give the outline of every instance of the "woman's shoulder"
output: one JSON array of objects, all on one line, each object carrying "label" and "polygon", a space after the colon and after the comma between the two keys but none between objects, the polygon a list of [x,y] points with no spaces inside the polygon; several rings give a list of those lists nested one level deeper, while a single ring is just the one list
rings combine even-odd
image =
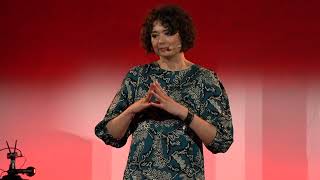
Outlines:
[{"label": "woman's shoulder", "polygon": [[197,65],[197,66],[199,70],[199,75],[198,77],[201,81],[202,82],[207,85],[211,85],[210,86],[213,84],[217,85],[220,84],[220,81],[218,76],[216,72],[213,68],[209,68],[202,66],[198,64]]},{"label": "woman's shoulder", "polygon": [[153,72],[157,70],[157,67],[154,62],[150,62],[152,63],[148,63],[137,65],[136,65],[130,68],[129,72],[137,74],[137,73],[140,74],[148,73],[149,71],[152,72]]},{"label": "woman's shoulder", "polygon": [[148,72],[148,69],[150,69],[150,65],[152,64],[141,64],[139,65],[131,66],[127,72],[125,76],[125,78],[130,79],[134,81],[134,80],[138,80],[138,78],[142,76]]},{"label": "woman's shoulder", "polygon": [[140,73],[146,69],[151,65],[149,64],[139,64],[141,65],[137,65],[130,67],[128,73],[132,73],[135,74]]},{"label": "woman's shoulder", "polygon": [[212,68],[205,67],[199,64],[194,64],[197,66],[200,73],[200,75],[204,76],[205,77],[215,77],[216,75],[216,73],[214,69]]},{"label": "woman's shoulder", "polygon": [[143,70],[150,67],[154,65],[154,62],[150,62],[152,63],[148,63],[136,65],[131,67],[130,70],[131,71],[136,71]]}]

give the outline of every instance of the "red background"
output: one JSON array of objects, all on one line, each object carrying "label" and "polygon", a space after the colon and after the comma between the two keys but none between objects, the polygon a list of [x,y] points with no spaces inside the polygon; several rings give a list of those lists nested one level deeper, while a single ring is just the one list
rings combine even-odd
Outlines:
[{"label": "red background", "polygon": [[[18,146],[28,159],[22,168],[32,165],[37,168],[37,174],[29,179],[81,179],[86,180],[119,179],[122,175],[129,146],[119,150],[104,146],[93,134],[94,125],[101,120],[124,75],[130,67],[153,61],[156,57],[145,53],[139,42],[139,30],[146,14],[152,7],[169,2],[178,4],[187,10],[192,17],[197,28],[197,39],[195,47],[186,53],[187,58],[194,62],[215,70],[223,82],[229,94],[235,127],[235,143],[226,154],[212,155],[206,152],[206,173],[207,179],[225,180],[238,179],[266,180],[283,179],[311,180],[320,179],[320,174],[316,170],[320,163],[320,146],[317,139],[320,126],[320,90],[319,35],[320,29],[318,8],[320,4],[315,1],[289,0],[239,1],[143,1],[71,0],[65,1],[49,0],[45,1],[35,0],[24,1],[14,0],[1,0],[0,5],[0,123],[0,148],[5,147],[5,139],[12,144],[18,138]],[[5,151],[0,151],[0,168],[6,170],[9,163]],[[17,160],[18,168],[23,162],[23,157]]]}]

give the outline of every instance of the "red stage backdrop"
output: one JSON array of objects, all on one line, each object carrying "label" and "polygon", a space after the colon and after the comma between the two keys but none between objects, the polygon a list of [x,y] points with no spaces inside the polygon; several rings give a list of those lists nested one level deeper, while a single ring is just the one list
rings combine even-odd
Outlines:
[{"label": "red stage backdrop", "polygon": [[[156,60],[156,56],[146,55],[139,42],[139,30],[146,14],[152,7],[170,2],[180,5],[190,13],[197,27],[197,39],[195,47],[186,54],[187,58],[217,72],[226,87],[229,96],[235,131],[235,142],[227,153],[214,155],[205,150],[205,167],[207,180],[320,180],[320,151],[319,134],[320,124],[320,70],[319,5],[317,1],[296,0],[292,1],[278,0],[212,1],[151,1],[69,0],[27,0],[0,0],[0,148],[4,148],[6,139],[12,146],[16,138],[25,158],[17,158],[17,168],[37,167],[37,174],[29,180],[66,180],[70,179],[85,180],[115,180],[122,179],[129,148],[129,142],[123,149],[117,149],[106,146],[94,136],[94,127],[103,117],[125,74],[130,67]],[[8,169],[9,162],[6,158],[6,151],[0,151],[0,171]]]}]

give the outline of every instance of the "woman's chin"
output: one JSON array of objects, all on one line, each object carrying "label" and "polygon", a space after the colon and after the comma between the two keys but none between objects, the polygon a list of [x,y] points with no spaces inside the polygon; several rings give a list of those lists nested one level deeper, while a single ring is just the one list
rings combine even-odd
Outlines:
[{"label": "woman's chin", "polygon": [[176,53],[170,52],[159,52],[157,55],[160,57],[166,58],[170,58],[176,55]]}]

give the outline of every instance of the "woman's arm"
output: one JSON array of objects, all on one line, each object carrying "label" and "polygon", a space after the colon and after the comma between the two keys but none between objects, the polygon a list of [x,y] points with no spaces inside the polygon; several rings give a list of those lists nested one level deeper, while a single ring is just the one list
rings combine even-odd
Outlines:
[{"label": "woman's arm", "polygon": [[[165,93],[158,82],[154,82],[151,86],[154,90],[151,91],[152,95],[154,95],[159,101],[159,103],[151,103],[152,105],[165,110],[170,113],[178,117],[182,120],[186,119],[188,113],[188,109],[184,106],[176,102],[170,97]],[[195,115],[190,125],[189,125],[192,130],[197,134],[204,144],[209,144],[213,140],[215,136],[217,131],[215,127],[206,121],[200,118],[199,116]]]},{"label": "woman's arm", "polygon": [[112,134],[112,137],[119,140],[119,139],[123,138],[123,137],[128,129],[129,126],[134,116],[134,114],[132,113],[127,109],[118,116],[115,118],[111,120],[107,123],[105,129],[106,127],[107,133],[108,131],[111,136]]},{"label": "woman's arm", "polygon": [[[232,143],[233,141],[233,130],[231,120],[231,116],[230,111],[227,100],[227,97],[222,85],[220,87],[216,87],[217,89],[215,91],[211,88],[209,93],[207,93],[203,100],[204,100],[202,109],[204,109],[201,115],[210,119],[204,119],[199,116],[195,114],[193,119],[189,126],[197,135],[211,152],[216,153],[222,152],[226,152]],[[182,120],[186,119],[188,113],[188,109],[184,106],[178,103],[165,93],[160,84],[156,82],[150,85],[156,87],[150,92],[160,101],[157,103],[150,103],[154,106],[162,109],[178,117]],[[213,99],[215,95],[210,94],[211,90],[216,93],[220,92],[219,94],[219,98]],[[216,101],[215,105],[210,104],[212,101]],[[218,88],[221,88],[220,91]]]},{"label": "woman's arm", "polygon": [[139,67],[133,67],[127,74],[123,81],[119,90],[111,103],[103,120],[98,123],[95,128],[95,133],[97,137],[104,141],[105,144],[110,145],[117,148],[121,147],[126,144],[127,139],[131,133],[131,126],[130,124],[136,111],[137,107],[135,106],[142,107],[136,103],[141,101],[134,102],[135,91],[137,84]]},{"label": "woman's arm", "polygon": [[151,94],[149,90],[147,94],[144,98],[143,98],[131,105],[124,111],[118,116],[108,122],[106,126],[108,132],[116,139],[121,139],[125,134],[130,124],[136,113],[140,112],[141,111],[150,106],[149,100],[150,102]]},{"label": "woman's arm", "polygon": [[[216,135],[217,131],[217,128],[203,119],[196,115],[194,115],[193,119],[190,124],[189,127],[193,130],[206,146],[210,144],[214,139]],[[183,120],[185,120],[187,116],[185,113],[182,113],[181,118]],[[186,110],[187,111],[188,111],[187,107]]]}]

